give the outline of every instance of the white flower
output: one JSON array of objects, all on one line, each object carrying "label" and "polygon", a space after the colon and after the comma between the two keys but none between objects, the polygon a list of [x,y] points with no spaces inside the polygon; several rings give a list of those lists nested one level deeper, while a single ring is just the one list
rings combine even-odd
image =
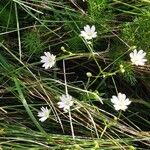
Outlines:
[{"label": "white flower", "polygon": [[62,108],[64,108],[62,109],[66,112],[68,112],[70,108],[73,104],[72,96],[68,95],[64,95],[64,93],[61,97],[60,95],[60,102],[56,103],[60,106],[57,107]]},{"label": "white flower", "polygon": [[114,105],[115,109],[115,110],[119,111],[117,110],[121,110],[125,111],[128,107],[128,106],[131,102],[127,97],[126,99],[126,95],[121,93],[118,93],[118,96],[112,96],[111,101]]},{"label": "white flower", "polygon": [[56,61],[56,56],[52,54],[49,52],[44,52],[45,56],[41,56],[41,62],[45,64],[42,65],[43,68],[44,66],[46,70],[47,69],[53,67]]},{"label": "white flower", "polygon": [[91,28],[89,27],[91,26],[87,25],[85,26],[84,27],[84,31],[81,31],[81,34],[80,34],[83,38],[87,40],[91,40],[92,38],[96,38],[97,36],[97,32],[95,32],[95,28],[94,24]]},{"label": "white flower", "polygon": [[136,49],[134,51],[130,53],[130,56],[132,64],[137,65],[137,66],[140,65],[144,65],[147,60],[146,58],[145,60],[145,56],[146,54],[143,50],[139,50],[138,53]]},{"label": "white flower", "polygon": [[39,121],[44,122],[48,117],[49,119],[50,110],[47,109],[47,107],[43,108],[45,107],[41,107],[41,111],[38,112],[38,117],[40,117]]}]

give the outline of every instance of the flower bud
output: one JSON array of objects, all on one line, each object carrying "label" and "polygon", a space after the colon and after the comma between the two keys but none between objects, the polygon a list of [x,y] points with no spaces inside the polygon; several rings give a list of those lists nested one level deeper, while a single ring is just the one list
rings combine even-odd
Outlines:
[{"label": "flower bud", "polygon": [[92,73],[91,72],[87,72],[86,74],[88,78],[89,76],[89,78],[92,77]]}]

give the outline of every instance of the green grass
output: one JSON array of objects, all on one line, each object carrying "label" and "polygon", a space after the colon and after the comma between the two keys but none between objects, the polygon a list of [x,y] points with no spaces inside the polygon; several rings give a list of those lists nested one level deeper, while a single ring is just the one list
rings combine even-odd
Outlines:
[{"label": "green grass", "polygon": [[[50,1],[32,0],[28,1],[18,0],[4,0],[0,6],[0,98],[0,149],[27,149],[31,150],[54,149],[73,149],[77,150],[81,149],[98,150],[127,149],[131,150],[138,149],[140,150],[149,149],[150,132],[149,131],[149,109],[150,105],[149,100],[150,95],[149,93],[150,81],[149,76],[150,72],[149,63],[150,58],[149,43],[149,14],[150,6],[148,1],[124,1],[114,0],[110,1],[104,0],[91,0],[84,2],[78,0],[74,1]],[[125,93],[132,102],[128,109],[124,112],[117,112],[114,108],[110,100],[112,96],[119,92]],[[143,49],[146,53],[147,63],[143,66],[131,65],[129,54],[136,48],[138,50]],[[74,103],[69,114],[58,107],[58,103],[62,94],[68,93],[73,97]],[[45,70],[40,61],[42,54],[49,51],[56,56],[56,65],[50,69]],[[80,36],[80,33],[87,24],[91,26],[95,25],[98,36],[89,43]],[[50,111],[50,117],[44,122],[40,122],[37,114],[42,106],[47,106]],[[91,72],[90,76],[86,75]]]}]

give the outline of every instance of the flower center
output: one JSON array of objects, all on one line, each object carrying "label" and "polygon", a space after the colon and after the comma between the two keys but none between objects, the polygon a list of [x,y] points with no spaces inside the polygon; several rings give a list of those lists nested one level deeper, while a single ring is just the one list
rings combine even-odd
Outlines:
[{"label": "flower center", "polygon": [[92,32],[88,32],[88,36],[92,36],[93,33]]}]

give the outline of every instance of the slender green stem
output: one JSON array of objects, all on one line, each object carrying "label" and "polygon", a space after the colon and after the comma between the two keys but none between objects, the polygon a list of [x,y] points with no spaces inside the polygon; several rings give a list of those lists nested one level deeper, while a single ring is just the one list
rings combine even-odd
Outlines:
[{"label": "slender green stem", "polygon": [[118,94],[118,90],[114,79],[112,75],[112,80],[117,94]]},{"label": "slender green stem", "polygon": [[122,113],[121,109],[119,112],[118,119],[120,119]]},{"label": "slender green stem", "polygon": [[67,84],[66,73],[65,64],[65,60],[63,58],[63,67],[64,77],[65,87],[65,91],[67,97],[68,95],[68,91]]},{"label": "slender green stem", "polygon": [[73,139],[75,139],[74,130],[73,126],[71,113],[70,108],[69,111],[69,117],[71,129]]},{"label": "slender green stem", "polygon": [[[65,60],[63,60],[63,66],[64,78],[65,86],[65,90],[66,96],[69,96],[68,92],[67,83],[66,75],[66,71],[65,67],[66,69],[65,64]],[[71,112],[69,107],[69,117],[71,130],[73,139],[75,139],[74,131],[73,126]]]},{"label": "slender green stem", "polygon": [[108,124],[106,124],[100,136],[101,139],[104,134],[108,126],[106,125]]},{"label": "slender green stem", "polygon": [[21,61],[22,54],[21,45],[20,35],[19,22],[18,15],[17,4],[16,3],[14,4],[15,6],[16,19],[17,27],[18,39],[19,51],[19,55]]},{"label": "slender green stem", "polygon": [[91,53],[93,58],[99,69],[99,72],[102,73],[102,70],[95,56],[95,53],[93,51],[93,46],[89,44],[88,43],[88,47]]}]

